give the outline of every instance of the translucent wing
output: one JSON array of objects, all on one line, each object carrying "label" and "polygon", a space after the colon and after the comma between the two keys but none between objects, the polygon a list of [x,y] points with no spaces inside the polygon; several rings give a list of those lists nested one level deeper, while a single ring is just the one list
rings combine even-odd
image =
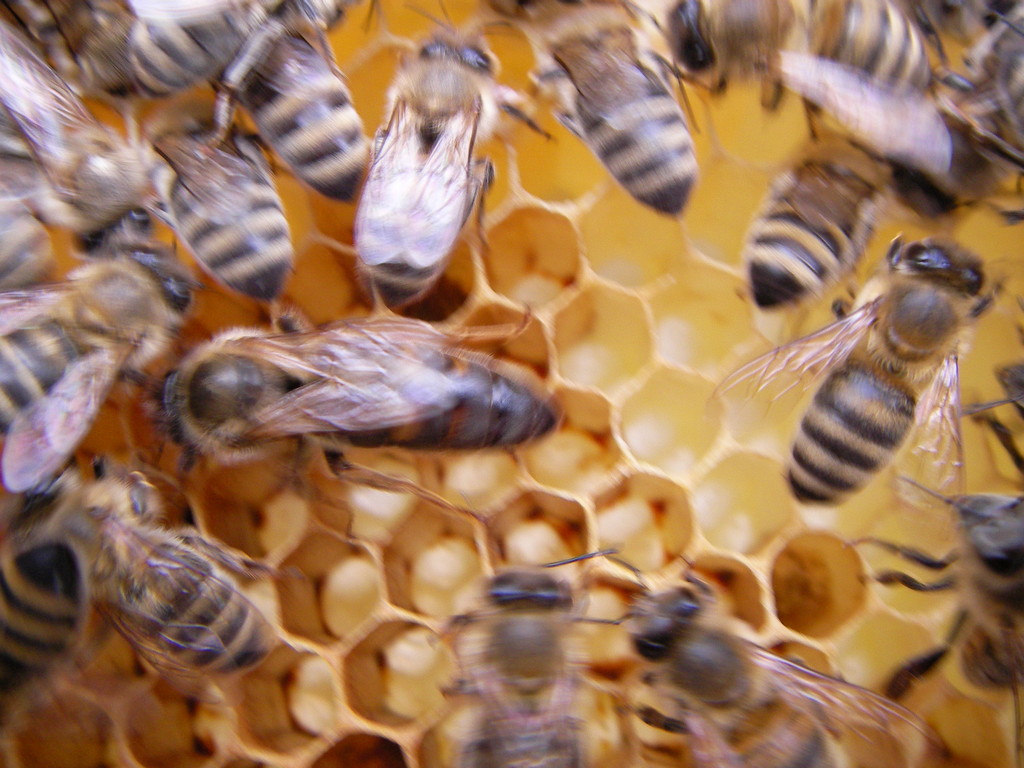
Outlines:
[{"label": "translucent wing", "polygon": [[861,750],[867,750],[872,757],[871,764],[893,768],[910,765],[914,757],[913,742],[939,749],[937,737],[921,719],[908,710],[871,691],[813,671],[777,656],[754,644],[747,644],[752,662],[777,679],[779,692],[791,700],[792,704],[814,714],[828,731],[854,741]]},{"label": "translucent wing", "polygon": [[52,317],[51,311],[73,289],[71,283],[57,283],[27,290],[0,292],[0,335],[5,335],[31,326],[38,321]]},{"label": "translucent wing", "polygon": [[253,187],[262,187],[269,183],[262,171],[246,158],[228,149],[210,144],[192,137],[177,137],[161,142],[160,146],[165,152],[165,157],[177,176],[178,182],[196,201],[191,208],[201,212],[205,220],[216,223],[233,223],[241,219],[252,206],[254,197]]},{"label": "translucent wing", "polygon": [[102,129],[85,108],[81,101],[20,34],[17,30],[4,23],[0,25],[0,80],[3,84],[0,101],[29,144],[44,170],[49,173],[60,168],[66,153],[65,145],[75,132],[83,127],[93,131]]},{"label": "translucent wing", "polygon": [[137,17],[147,23],[168,24],[184,24],[197,22],[217,16],[242,5],[242,0],[127,0]]},{"label": "translucent wing", "polygon": [[473,357],[470,353],[451,346],[445,336],[420,323],[396,320],[348,323],[309,333],[247,340],[265,359],[287,371],[315,379],[262,410],[254,420],[258,425],[246,438],[262,439],[314,432],[357,431],[382,429],[429,419],[456,406],[460,398],[447,371],[453,359]]},{"label": "translucent wing", "polygon": [[779,347],[746,364],[727,376],[716,390],[716,394],[722,394],[742,384],[747,386],[749,396],[769,388],[776,398],[798,385],[805,389],[817,382],[824,373],[847,359],[863,340],[876,321],[881,297],[865,304],[842,319],[814,333]]},{"label": "translucent wing", "polygon": [[830,112],[848,129],[876,150],[922,171],[938,175],[950,171],[953,151],[952,138],[937,106],[924,94],[912,89],[897,89],[866,75],[861,71],[833,61],[808,54],[792,51],[782,51],[779,55],[780,72],[785,85]]},{"label": "translucent wing", "polygon": [[[958,496],[964,494],[963,453],[961,430],[961,409],[958,367],[958,356],[955,352],[945,357],[935,376],[919,399],[915,411],[915,425],[909,440],[913,448],[907,474],[923,486],[946,496]],[[913,487],[907,484],[900,492],[913,492]]]},{"label": "translucent wing", "polygon": [[4,444],[1,466],[4,484],[11,492],[24,492],[60,471],[91,427],[117,375],[127,352],[106,349],[95,351],[73,362],[61,378],[46,395],[19,413],[11,423]]}]

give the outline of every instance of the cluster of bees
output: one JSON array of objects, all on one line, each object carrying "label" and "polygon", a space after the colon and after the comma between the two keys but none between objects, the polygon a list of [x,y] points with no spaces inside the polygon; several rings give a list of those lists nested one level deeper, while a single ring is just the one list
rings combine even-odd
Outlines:
[{"label": "cluster of bees", "polygon": [[[532,374],[469,348],[471,341],[516,330],[450,332],[395,314],[432,291],[495,173],[475,147],[496,133],[503,112],[542,132],[519,93],[496,82],[496,62],[479,35],[441,29],[402,63],[388,94],[388,120],[370,143],[326,39],[349,3],[306,0],[9,0],[0,29],[0,217],[0,421],[5,435],[0,470],[7,497],[0,540],[0,720],[10,725],[32,710],[34,689],[70,664],[94,609],[165,679],[191,698],[207,699],[217,677],[253,668],[280,642],[270,623],[235,584],[262,568],[210,538],[161,526],[161,501],[143,473],[97,460],[91,475],[69,464],[116,384],[142,378],[173,349],[198,284],[153,224],[159,219],[209,276],[227,290],[273,307],[273,327],[225,330],[169,365],[150,399],[160,424],[185,457],[237,463],[285,440],[322,450],[337,476],[387,489],[412,492],[456,515],[478,516],[414,484],[347,462],[346,448],[485,449],[520,446],[557,428],[561,407]],[[987,197],[1024,166],[1024,9],[1006,1],[794,0],[677,0],[643,3],[492,0],[494,16],[534,32],[546,51],[536,78],[566,128],[583,142],[633,199],[665,216],[682,216],[699,177],[694,141],[676,81],[717,94],[737,79],[761,82],[765,110],[795,93],[806,100],[814,140],[803,157],[776,178],[748,233],[744,256],[752,301],[768,312],[816,301],[851,276],[872,236],[883,194],[930,221]],[[633,574],[638,594],[623,618],[643,679],[663,700],[659,708],[622,700],[638,721],[683,736],[697,766],[917,765],[945,760],[943,744],[922,720],[895,701],[956,646],[972,682],[1021,694],[1024,659],[1020,628],[1024,501],[1009,496],[963,495],[958,358],[972,323],[997,297],[979,257],[947,236],[892,242],[881,271],[831,325],[754,360],[723,380],[720,394],[741,387],[774,395],[796,386],[818,386],[794,438],[786,476],[795,499],[835,505],[863,488],[913,435],[914,483],[958,513],[962,545],[945,560],[881,539],[869,541],[924,567],[956,572],[930,585],[893,571],[877,579],[921,590],[961,589],[961,617],[946,643],[895,672],[884,696],[790,662],[735,634],[720,615],[714,587],[690,568],[671,589],[653,590],[613,552],[595,553]],[[473,699],[479,714],[455,752],[457,765],[571,768],[588,763],[572,704],[578,678],[563,641],[581,615],[569,582],[539,567],[502,570],[486,584],[486,605],[449,623],[458,636],[477,627],[482,649],[458,654],[462,673],[450,692]],[[318,195],[358,204],[353,233],[357,274],[380,312],[319,327],[277,307],[295,257],[266,150]],[[173,106],[138,128],[133,108],[214,82],[216,103],[204,112]],[[40,284],[52,270],[49,229],[70,231],[84,260],[60,282]],[[93,117],[82,98],[101,98],[125,113],[128,137]],[[963,72],[951,66],[941,39],[971,40]],[[1009,403],[1022,401],[1020,368],[1001,372]],[[1024,462],[1009,429],[985,415],[1019,468]],[[239,106],[256,127],[256,137],[237,128]],[[1017,712],[1018,765],[1024,723]]]}]

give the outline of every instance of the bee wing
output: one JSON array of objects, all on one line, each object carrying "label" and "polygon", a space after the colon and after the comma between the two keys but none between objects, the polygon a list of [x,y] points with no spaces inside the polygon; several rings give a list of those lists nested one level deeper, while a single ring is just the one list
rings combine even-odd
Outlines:
[{"label": "bee wing", "polygon": [[716,394],[722,394],[742,384],[746,384],[752,395],[769,388],[777,398],[797,385],[807,389],[815,383],[823,374],[849,357],[875,323],[881,298],[865,304],[842,319],[814,333],[779,347],[744,365],[727,376],[716,390]]},{"label": "bee wing", "polygon": [[450,346],[445,336],[417,323],[398,321],[354,323],[295,336],[291,339],[267,338],[253,340],[253,349],[281,368],[316,377],[315,381],[294,390],[262,410],[253,421],[258,425],[245,436],[254,439],[267,439],[305,433],[384,429],[431,418],[454,407],[458,398],[445,371],[428,363],[433,355],[456,356],[471,354]]},{"label": "bee wing", "polygon": [[100,126],[86,109],[81,101],[20,34],[8,24],[0,24],[0,80],[3,84],[0,101],[25,138],[44,171],[51,173],[60,168],[66,153],[64,147],[69,135],[83,126],[95,130]]},{"label": "bee wing", "polygon": [[945,357],[938,371],[919,399],[915,411],[915,425],[909,441],[913,448],[908,475],[925,487],[946,496],[958,496],[964,493],[963,459],[958,356],[955,352]]},{"label": "bee wing", "polygon": [[97,414],[114,382],[126,353],[122,350],[101,349],[90,353],[72,363],[61,378],[45,396],[17,414],[12,422],[5,439],[0,467],[4,485],[12,492],[25,492],[59,471],[91,428]]},{"label": "bee wing", "polygon": [[479,114],[473,110],[452,114],[441,134],[429,148],[425,148],[418,129],[410,120],[408,107],[400,102],[395,105],[394,115],[373,159],[357,215],[356,228],[356,246],[361,260],[370,266],[392,261],[397,252],[414,268],[422,270],[438,264],[447,258],[471,209],[476,190],[470,166]]},{"label": "bee wing", "polygon": [[940,175],[950,171],[953,153],[952,138],[938,107],[924,94],[912,89],[892,87],[855,69],[831,60],[795,51],[779,52],[780,73],[786,86],[830,112],[848,129],[876,150],[925,172]]},{"label": "bee wing", "polygon": [[177,141],[174,150],[166,155],[180,183],[196,201],[194,209],[202,212],[203,219],[215,223],[235,222],[251,207],[254,197],[253,188],[269,184],[261,169],[245,157],[220,147],[195,139],[188,138]]},{"label": "bee wing", "polygon": [[218,16],[243,4],[239,0],[127,0],[137,18],[145,22],[160,24],[184,24],[193,23]]},{"label": "bee wing", "polygon": [[32,325],[41,319],[49,316],[52,309],[57,306],[73,287],[68,283],[56,283],[27,290],[0,292],[0,335],[6,335]]},{"label": "bee wing", "polygon": [[877,765],[893,768],[910,765],[913,758],[913,733],[917,733],[923,743],[937,749],[941,748],[935,735],[922,719],[905,708],[869,690],[811,670],[777,656],[754,644],[748,643],[751,661],[778,680],[778,689],[784,696],[793,699],[793,706],[813,714],[828,732],[857,741],[859,746],[868,747],[871,755],[877,757]]}]

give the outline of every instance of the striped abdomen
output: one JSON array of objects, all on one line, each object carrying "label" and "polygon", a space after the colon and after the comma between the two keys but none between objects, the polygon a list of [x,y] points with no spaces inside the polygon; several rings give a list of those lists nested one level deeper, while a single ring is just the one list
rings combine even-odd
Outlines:
[{"label": "striped abdomen", "polygon": [[[294,255],[282,202],[272,182],[262,169],[244,158],[221,150],[212,150],[218,155],[215,163],[189,162],[175,167],[177,177],[170,190],[168,206],[177,236],[186,244],[202,267],[230,289],[259,300],[268,301],[278,298],[293,265]],[[214,209],[211,201],[219,192],[225,204]]]},{"label": "striped abdomen", "polygon": [[[81,571],[76,557],[65,544],[47,543],[26,550],[20,554],[6,553],[0,560],[0,694],[11,694],[29,682],[47,673],[69,650],[76,641],[86,612]],[[0,706],[1,720],[7,707]]]},{"label": "striped abdomen", "polygon": [[68,336],[63,326],[55,322],[48,322],[35,327],[14,331],[0,338],[0,429],[6,433],[16,414],[44,396],[64,374],[68,366],[82,353]]},{"label": "striped abdomen", "polygon": [[126,629],[135,647],[159,669],[169,667],[214,674],[228,673],[254,666],[268,654],[274,643],[273,632],[265,618],[232,583],[228,577],[220,575],[211,563],[177,542],[166,542],[148,559],[151,566],[147,574],[139,574],[144,595],[132,598],[121,596],[122,608],[113,612],[114,623]]},{"label": "striped abdomen", "polygon": [[910,87],[919,90],[925,89],[931,81],[931,70],[924,42],[917,28],[893,0],[826,0],[815,22],[813,49],[816,54],[860,70],[872,77],[888,84]]},{"label": "striped abdomen", "polygon": [[874,190],[868,182],[856,176],[847,168],[829,163],[807,163],[776,180],[762,209],[750,226],[744,251],[752,295],[760,308],[796,303],[824,292],[855,267],[873,230]]},{"label": "striped abdomen", "polygon": [[888,462],[907,434],[914,420],[916,395],[861,362],[851,361],[829,375],[816,394],[802,421],[793,445],[788,471],[789,482],[795,496],[802,501],[829,503],[838,503],[846,495],[864,486],[880,468]]},{"label": "striped abdomen", "polygon": [[[698,177],[698,167],[692,138],[679,104],[652,73],[647,73],[646,92],[635,99],[621,99],[609,105],[598,105],[581,96],[576,99],[576,116],[587,143],[617,181],[638,201],[669,215],[681,214]],[[607,87],[614,91],[614,84]]]},{"label": "striped abdomen", "polygon": [[252,115],[261,135],[301,180],[325,196],[348,202],[355,197],[368,160],[369,144],[363,133],[362,122],[353,105],[346,85],[321,55],[301,37],[281,36],[249,77],[239,94],[240,100]]},{"label": "striped abdomen", "polygon": [[20,202],[0,203],[0,229],[5,235],[0,247],[0,291],[20,289],[39,282],[47,276],[54,264],[49,236],[42,224]]},{"label": "striped abdomen", "polygon": [[145,94],[152,96],[163,96],[184,90],[200,82],[214,77],[233,60],[255,24],[240,14],[213,15],[191,24],[177,24],[170,22],[159,24],[136,21],[130,36],[130,57],[136,83]]},{"label": "striped abdomen", "polygon": [[444,373],[444,388],[452,406],[433,417],[385,429],[344,434],[345,442],[362,447],[394,446],[430,449],[458,449],[512,446],[537,438],[555,428],[560,417],[553,401],[537,392],[526,383],[507,376],[476,361],[453,357],[437,351],[430,351],[429,367]]}]

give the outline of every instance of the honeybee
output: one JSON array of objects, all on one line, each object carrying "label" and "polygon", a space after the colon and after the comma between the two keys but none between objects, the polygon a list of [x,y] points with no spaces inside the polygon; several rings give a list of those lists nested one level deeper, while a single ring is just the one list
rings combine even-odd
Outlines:
[{"label": "honeybee", "polygon": [[781,94],[770,80],[777,52],[791,44],[791,39],[802,31],[807,22],[798,18],[791,0],[679,0],[668,9],[665,33],[675,62],[688,78],[716,92],[723,92],[731,79],[760,77],[765,85],[762,102],[770,108]]},{"label": "honeybee", "polygon": [[280,296],[293,265],[294,253],[283,205],[272,180],[268,164],[259,147],[245,136],[233,135],[218,143],[212,143],[204,133],[177,130],[157,136],[153,146],[168,164],[156,174],[156,185],[164,206],[169,225],[195,257],[200,266],[218,281],[232,290],[261,301],[272,301]]},{"label": "honeybee", "polygon": [[4,485],[11,491],[25,491],[58,472],[89,430],[112,385],[123,372],[140,370],[169,346],[191,302],[191,282],[165,245],[126,234],[123,241],[115,235],[99,256],[71,272],[66,281],[19,292],[0,293],[0,428],[6,434],[1,464]]},{"label": "honeybee", "polygon": [[49,235],[43,225],[23,202],[12,199],[0,199],[0,231],[5,234],[0,246],[0,291],[21,289],[42,281],[52,270],[54,262]]},{"label": "honeybee", "polygon": [[489,768],[496,765],[517,768],[583,768],[583,748],[577,736],[578,725],[572,714],[576,684],[564,639],[574,618],[570,585],[540,569],[519,568],[505,571],[488,580],[486,608],[452,619],[456,626],[479,622],[483,626],[477,652],[463,651],[458,655],[465,674],[458,690],[474,694],[480,704],[473,733],[463,744],[455,764],[460,768]]},{"label": "honeybee", "polygon": [[129,52],[137,86],[147,96],[163,96],[182,91],[205,80],[213,79],[234,60],[246,43],[267,19],[269,3],[262,0],[214,0],[198,3],[181,0],[129,0],[137,18],[130,35]]},{"label": "honeybee", "polygon": [[[890,679],[886,691],[891,698],[900,698],[906,694],[917,679],[932,671],[952,649],[957,648],[964,674],[971,683],[982,688],[1011,689],[1016,701],[1021,697],[1024,680],[1024,603],[1021,599],[1024,581],[1024,498],[992,494],[976,494],[942,499],[956,511],[958,518],[959,542],[954,551],[943,558],[934,558],[915,549],[872,538],[860,541],[875,544],[911,562],[934,571],[950,571],[947,575],[932,583],[924,583],[904,572],[888,571],[877,574],[875,579],[884,584],[897,584],[919,591],[957,590],[960,608],[949,635],[943,644],[908,661]],[[1024,714],[1015,706],[1016,718],[1015,740],[1018,766],[1022,757],[1024,725]]]},{"label": "honeybee", "polygon": [[51,488],[41,487],[30,494],[9,497],[1,514],[8,525],[0,541],[0,726],[10,725],[11,716],[31,702],[32,688],[52,674],[71,657],[84,631],[88,608],[88,564],[60,529],[19,531],[9,525],[11,520],[33,517],[36,510],[53,504]]},{"label": "honeybee", "polygon": [[269,653],[277,639],[264,615],[238,590],[228,571],[250,574],[249,565],[237,555],[198,534],[174,534],[156,524],[162,507],[157,493],[141,474],[98,463],[96,480],[84,481],[75,469],[66,471],[53,484],[51,508],[31,511],[10,523],[17,530],[54,532],[58,541],[72,552],[83,571],[87,597],[98,610],[165,679],[189,695],[206,696],[209,676],[232,673],[255,665]]},{"label": "honeybee", "polygon": [[239,100],[252,116],[262,137],[301,180],[323,195],[347,202],[355,197],[367,163],[369,144],[363,133],[362,122],[353,105],[346,83],[321,53],[301,37],[282,31],[271,38],[265,48],[259,47],[260,60],[254,63],[243,57],[224,75],[225,83],[237,82]]},{"label": "honeybee", "polygon": [[815,672],[774,655],[730,631],[719,612],[711,586],[691,573],[682,585],[662,592],[643,594],[633,606],[629,620],[634,648],[647,663],[648,678],[672,706],[670,716],[648,707],[639,710],[640,717],[654,727],[686,734],[695,766],[812,766],[822,768],[843,765],[841,750],[857,753],[858,765],[905,766],[916,764],[916,749],[936,748],[937,741],[923,721],[907,710],[866,689]]},{"label": "honeybee", "polygon": [[493,170],[489,161],[475,157],[475,146],[492,135],[501,109],[512,103],[514,92],[495,82],[495,61],[480,39],[462,39],[450,33],[441,33],[421,45],[416,56],[403,61],[388,92],[388,123],[376,135],[370,167],[356,215],[354,234],[358,271],[388,306],[401,307],[424,295],[441,276],[456,241],[481,192],[489,186]]},{"label": "honeybee", "polygon": [[559,106],[558,120],[585,143],[633,198],[661,213],[680,215],[699,176],[693,141],[682,111],[660,71],[665,67],[641,47],[624,9],[619,6],[566,8],[545,26],[544,37],[553,65],[542,69],[536,79],[551,86]]},{"label": "honeybee", "polygon": [[68,227],[76,233],[86,233],[110,225],[146,197],[152,164],[146,151],[126,141],[94,118],[61,78],[42,59],[19,31],[0,21],[0,78],[5,84],[0,99],[4,114],[0,121],[3,150],[6,157],[33,159],[38,167],[38,182],[30,197],[30,204],[45,222]]},{"label": "honeybee", "polygon": [[752,383],[758,391],[770,385],[812,384],[824,378],[802,420],[792,448],[787,474],[794,496],[805,502],[837,503],[866,484],[893,456],[915,423],[924,431],[914,450],[922,457],[923,478],[937,473],[933,487],[960,482],[961,454],[958,349],[971,321],[989,304],[989,297],[979,298],[984,278],[979,258],[953,241],[938,237],[905,244],[898,237],[888,249],[887,272],[861,290],[855,311],[825,328],[766,354],[727,376],[720,389],[727,390],[742,382]]},{"label": "honeybee", "polygon": [[346,321],[315,330],[272,334],[253,329],[229,330],[193,350],[167,378],[163,390],[163,407],[171,436],[189,450],[230,460],[256,452],[265,442],[310,435],[333,452],[345,445],[368,447],[393,446],[424,449],[477,448],[515,445],[539,437],[555,427],[560,415],[554,400],[513,368],[457,346],[449,337],[422,322],[397,318]]},{"label": "honeybee", "polygon": [[833,138],[815,143],[803,153],[794,166],[778,175],[772,183],[766,200],[749,228],[743,254],[752,295],[758,306],[768,308],[791,305],[821,294],[855,268],[872,234],[877,204],[888,183],[888,167],[846,141]]}]

